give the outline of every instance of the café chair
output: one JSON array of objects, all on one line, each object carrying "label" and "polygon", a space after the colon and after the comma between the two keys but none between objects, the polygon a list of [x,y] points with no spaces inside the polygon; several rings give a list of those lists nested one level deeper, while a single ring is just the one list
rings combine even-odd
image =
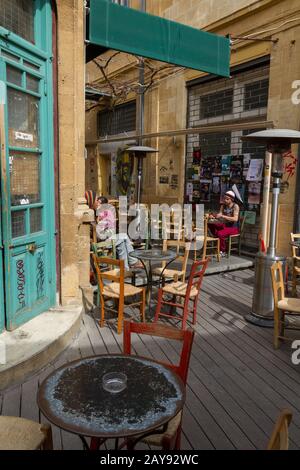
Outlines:
[{"label": "caf\u00e9 chair", "polygon": [[289,446],[289,433],[288,429],[292,419],[292,412],[288,409],[283,409],[280,414],[276,422],[270,439],[266,450],[288,450]]},{"label": "caf\u00e9 chair", "polygon": [[53,450],[52,431],[50,425],[36,422],[23,418],[11,416],[0,416],[0,450]]},{"label": "caf\u00e9 chair", "polygon": [[[197,306],[198,300],[203,277],[210,259],[206,259],[201,261],[197,261],[192,264],[190,275],[187,283],[181,281],[173,282],[159,289],[158,296],[158,300],[154,320],[156,322],[162,317],[172,318],[182,322],[182,330],[186,329],[186,323],[190,313],[193,315],[193,324],[196,324]],[[162,311],[164,306],[171,307],[166,311]],[[181,309],[182,313],[177,313],[177,309]]]},{"label": "caf\u00e9 chair", "polygon": [[291,243],[299,242],[299,248],[296,246],[292,246],[292,296],[296,297],[297,295],[297,287],[300,283],[300,257],[297,252],[299,252],[300,246],[300,234],[298,233],[291,233],[290,235],[291,239]]},{"label": "caf\u00e9 chair", "polygon": [[163,240],[163,251],[166,251],[170,248],[175,248],[176,254],[177,256],[175,262],[180,264],[180,269],[166,268],[165,270],[166,262],[163,262],[161,267],[155,268],[153,272],[156,275],[162,277],[163,284],[166,279],[171,279],[175,281],[182,280],[180,281],[184,282],[186,274],[187,263],[189,255],[191,243],[179,240]]},{"label": "caf\u00e9 chair", "polygon": [[232,251],[236,251],[240,257],[241,253],[241,241],[245,223],[246,219],[246,217],[240,217],[240,220],[239,233],[234,235],[229,235],[228,238],[227,249],[227,253],[228,259],[230,256]]},{"label": "caf\u00e9 chair", "polygon": [[282,262],[276,261],[271,267],[271,274],[274,303],[274,347],[276,350],[279,346],[279,340],[287,340],[292,341],[293,339],[285,336],[285,329],[296,330],[300,330],[300,327],[290,325],[286,327],[286,315],[293,316],[300,316],[300,299],[297,298],[285,297],[285,290],[283,278],[282,266]]},{"label": "caf\u00e9 chair", "polygon": [[[100,304],[101,313],[100,326],[103,327],[105,320],[105,310],[115,311],[117,310],[104,304],[108,300],[112,300],[118,302],[118,307],[117,311],[118,315],[117,331],[119,335],[122,330],[124,310],[124,306],[139,306],[141,318],[142,321],[145,321],[145,306],[146,292],[144,287],[138,287],[125,283],[125,277],[124,260],[118,260],[106,257],[98,257],[94,254],[94,264],[96,269],[99,293],[100,297]],[[128,303],[125,304],[125,300],[134,296],[139,296],[140,300]],[[107,268],[113,266],[114,269],[109,269]]]},{"label": "caf\u00e9 chair", "polygon": [[[170,340],[176,340],[180,341],[182,345],[180,355],[180,359],[178,364],[173,364],[160,361],[159,363],[168,367],[174,371],[182,380],[186,386],[190,359],[194,335],[194,331],[190,329],[182,331],[170,326],[166,326],[159,323],[137,323],[126,320],[124,322],[123,345],[123,352],[128,355],[132,355],[131,342],[131,337],[132,333],[160,337]],[[169,421],[166,431],[162,434],[152,434],[143,438],[141,436],[141,441],[151,446],[157,446],[165,450],[175,449],[180,450],[181,427],[182,417],[182,410],[176,416]],[[135,441],[139,438],[135,435],[134,439],[130,438],[126,439],[127,448],[132,451]]]},{"label": "caf\u00e9 chair", "polygon": [[208,218],[207,214],[204,218],[204,229],[195,228],[194,233],[195,231],[194,238],[196,244],[194,252],[194,261],[196,261],[198,257],[197,242],[202,244],[202,260],[206,259],[208,255],[217,257],[219,263],[221,258],[220,249],[220,238],[210,236],[208,232]]}]

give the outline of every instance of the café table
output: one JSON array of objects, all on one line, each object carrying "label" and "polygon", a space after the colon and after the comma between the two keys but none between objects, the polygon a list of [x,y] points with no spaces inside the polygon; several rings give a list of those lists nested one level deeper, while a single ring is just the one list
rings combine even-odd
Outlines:
[{"label": "caf\u00e9 table", "polygon": [[153,264],[151,263],[156,263],[167,262],[164,268],[161,272],[159,278],[158,285],[160,285],[163,275],[164,271],[170,263],[176,259],[177,255],[174,251],[168,250],[163,251],[162,248],[153,248],[151,249],[143,250],[142,249],[134,250],[129,255],[140,260],[144,267],[147,279],[147,298],[148,312],[152,311],[151,310],[151,301],[153,286],[153,276],[152,278]]},{"label": "caf\u00e9 table", "polygon": [[[85,449],[90,449],[85,437],[105,440],[110,438],[115,439],[115,449],[119,449],[119,438],[139,436],[138,441],[147,435],[157,434],[157,428],[162,426],[162,433],[166,430],[168,422],[182,410],[185,399],[185,389],[182,381],[178,375],[166,366],[149,359],[137,356],[121,355],[99,355],[77,360],[66,364],[53,372],[42,382],[37,395],[37,402],[41,411],[51,423],[69,432],[79,435],[83,443]],[[103,386],[103,375],[111,373],[121,372],[127,376],[126,388],[118,393],[113,393],[105,390]]]}]

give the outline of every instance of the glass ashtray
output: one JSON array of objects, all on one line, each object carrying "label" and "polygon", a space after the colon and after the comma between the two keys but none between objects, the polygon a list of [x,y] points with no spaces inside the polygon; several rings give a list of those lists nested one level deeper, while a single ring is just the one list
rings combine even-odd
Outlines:
[{"label": "glass ashtray", "polygon": [[118,393],[124,390],[127,386],[127,378],[126,374],[119,372],[111,372],[103,375],[102,379],[103,389],[111,393]]}]

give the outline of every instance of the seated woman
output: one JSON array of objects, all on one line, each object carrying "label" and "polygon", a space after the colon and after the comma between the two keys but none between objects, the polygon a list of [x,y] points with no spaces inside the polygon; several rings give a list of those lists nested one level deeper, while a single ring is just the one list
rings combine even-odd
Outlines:
[{"label": "seated woman", "polygon": [[115,215],[113,211],[109,208],[108,204],[108,200],[105,196],[101,196],[96,199],[96,219],[97,223],[96,227],[97,241],[104,241],[113,238],[115,242],[117,257],[124,260],[124,266],[127,271],[132,267],[140,267],[141,265],[136,258],[129,256],[134,250],[133,246],[127,234],[122,233],[120,234],[116,234],[115,219]]},{"label": "seated woman", "polygon": [[220,248],[221,254],[225,255],[226,247],[226,238],[230,235],[235,235],[239,233],[239,206],[235,202],[235,194],[232,190],[225,192],[224,199],[224,204],[220,208],[220,212],[215,215],[210,214],[209,219],[215,218],[221,221],[218,223],[208,223],[208,225],[213,237],[216,237],[220,239]]}]

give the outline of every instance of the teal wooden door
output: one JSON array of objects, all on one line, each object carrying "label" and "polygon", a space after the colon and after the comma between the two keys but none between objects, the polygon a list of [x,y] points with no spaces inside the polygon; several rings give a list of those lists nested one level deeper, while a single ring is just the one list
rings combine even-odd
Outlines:
[{"label": "teal wooden door", "polygon": [[0,39],[0,76],[3,97],[1,127],[1,200],[3,254],[6,328],[12,330],[55,304],[55,252],[53,162],[52,130],[53,126],[53,116],[51,106],[51,75],[49,80],[49,62],[44,58],[40,58],[25,51],[14,44],[7,48],[7,42]]},{"label": "teal wooden door", "polygon": [[[1,197],[0,200],[0,332],[3,331],[5,324],[4,293],[3,270],[4,251],[3,248],[2,233],[1,226],[2,228],[1,205]],[[0,80],[0,153],[2,148],[5,148],[5,144],[6,143],[2,142],[3,138],[3,134],[1,131],[1,125],[4,121],[4,110],[6,93],[5,92],[5,83]],[[1,184],[0,182],[0,189],[2,194]],[[1,74],[1,64],[0,66],[0,76]]]}]

